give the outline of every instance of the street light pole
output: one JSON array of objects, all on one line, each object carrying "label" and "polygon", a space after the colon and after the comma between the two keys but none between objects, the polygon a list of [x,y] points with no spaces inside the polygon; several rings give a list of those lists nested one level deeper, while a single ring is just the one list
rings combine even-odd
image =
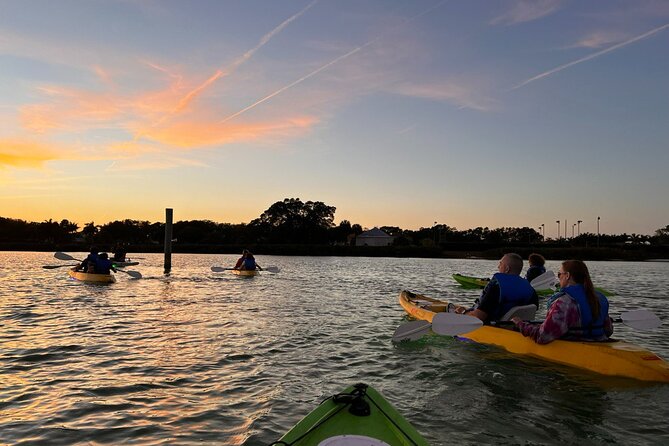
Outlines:
[{"label": "street light pole", "polygon": [[599,249],[600,245],[600,218],[598,215],[597,220],[597,246]]},{"label": "street light pole", "polygon": [[567,239],[567,219],[565,219],[564,224],[564,238]]},{"label": "street light pole", "polygon": [[573,224],[572,225],[572,240],[574,237],[574,230],[576,226],[576,223],[575,223]]},{"label": "street light pole", "polygon": [[580,223],[582,223],[581,219],[580,221],[579,219],[577,222],[577,233],[579,237],[580,235]]},{"label": "street light pole", "polygon": [[560,220],[556,220],[557,226],[558,227],[557,234],[557,238],[559,241],[560,237]]}]

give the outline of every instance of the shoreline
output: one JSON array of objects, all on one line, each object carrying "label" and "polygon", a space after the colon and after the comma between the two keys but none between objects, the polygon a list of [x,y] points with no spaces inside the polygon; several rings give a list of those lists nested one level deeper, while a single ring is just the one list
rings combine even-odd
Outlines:
[{"label": "shoreline", "polygon": [[[625,246],[585,247],[542,245],[512,246],[491,245],[485,246],[451,246],[447,245],[422,247],[414,246],[391,246],[375,247],[369,246],[272,244],[188,245],[173,244],[172,254],[238,254],[247,248],[257,255],[311,256],[360,257],[432,258],[446,258],[496,260],[506,253],[515,252],[525,258],[531,253],[536,252],[541,254],[548,260],[560,260],[570,258],[586,260],[669,262],[669,246]],[[62,244],[48,243],[0,243],[0,251],[62,252],[88,252],[88,245],[77,243]],[[129,258],[134,253],[163,253],[163,245],[149,244],[130,244],[128,248]],[[100,251],[111,251],[111,246],[100,244]]]}]

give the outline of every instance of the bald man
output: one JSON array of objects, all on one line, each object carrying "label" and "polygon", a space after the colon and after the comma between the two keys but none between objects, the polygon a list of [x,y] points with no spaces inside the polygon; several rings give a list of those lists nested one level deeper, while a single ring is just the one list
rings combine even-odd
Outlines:
[{"label": "bald man", "polygon": [[508,253],[501,258],[498,265],[498,272],[494,274],[471,309],[463,307],[456,307],[454,312],[460,314],[466,314],[476,317],[485,322],[498,320],[513,307],[533,304],[538,307],[538,297],[534,289],[527,280],[519,276],[524,266],[522,257],[514,253]]}]

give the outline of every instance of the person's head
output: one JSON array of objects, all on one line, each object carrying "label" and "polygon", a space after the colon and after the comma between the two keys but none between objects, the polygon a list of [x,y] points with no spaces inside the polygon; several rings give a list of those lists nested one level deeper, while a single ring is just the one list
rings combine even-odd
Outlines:
[{"label": "person's head", "polygon": [[520,275],[523,267],[523,260],[521,256],[515,253],[508,253],[503,256],[500,260],[498,266],[498,271],[502,273]]},{"label": "person's head", "polygon": [[542,255],[535,253],[531,253],[528,258],[528,262],[530,266],[543,266],[545,263],[545,259]]},{"label": "person's head", "polygon": [[251,253],[246,249],[244,249],[242,253],[243,256],[245,256]]},{"label": "person's head", "polygon": [[94,245],[90,247],[90,251],[88,251],[92,254],[96,254],[97,256],[98,251],[98,247]]},{"label": "person's head", "polygon": [[594,317],[597,317],[599,313],[599,301],[594,291],[594,287],[591,280],[588,268],[582,260],[567,260],[562,262],[561,266],[557,274],[560,286],[562,288],[572,285],[581,285],[584,287],[586,296],[590,305]]},{"label": "person's head", "polygon": [[108,254],[105,252],[103,252],[99,254],[99,258],[104,260],[107,259],[108,259]]},{"label": "person's head", "polygon": [[558,277],[561,286],[565,286],[577,284],[585,285],[586,283],[591,282],[589,271],[584,262],[580,260],[567,260],[562,262],[561,266],[558,272]]}]

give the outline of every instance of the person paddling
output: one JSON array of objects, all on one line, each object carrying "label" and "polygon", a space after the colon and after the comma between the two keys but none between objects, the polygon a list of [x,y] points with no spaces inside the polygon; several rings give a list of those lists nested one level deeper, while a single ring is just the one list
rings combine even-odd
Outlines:
[{"label": "person paddling", "polygon": [[254,257],[252,253],[247,250],[245,256],[241,265],[239,269],[244,270],[256,270],[262,271],[262,268],[256,262]]},{"label": "person paddling", "polygon": [[258,270],[262,271],[262,269],[256,262],[254,257],[250,251],[246,249],[244,249],[241,257],[237,261],[233,269],[240,270],[254,270],[258,269]]},{"label": "person paddling", "polygon": [[606,297],[595,289],[592,283],[588,269],[584,262],[577,260],[563,261],[557,275],[561,289],[559,293],[551,297],[553,301],[542,324],[538,325],[523,321],[518,316],[511,319],[523,336],[529,337],[539,344],[547,344],[556,339],[594,341],[607,341],[613,333],[613,325],[609,313],[609,303]]},{"label": "person paddling", "polygon": [[545,266],[545,259],[542,255],[535,253],[531,253],[528,258],[528,267],[525,277],[528,282],[532,282],[532,280],[546,272]]},{"label": "person paddling", "polygon": [[98,251],[96,246],[92,246],[88,255],[78,266],[73,269],[75,271],[81,271],[89,273],[95,273],[95,266],[98,259]]},{"label": "person paddling", "polygon": [[449,307],[449,312],[474,316],[485,322],[498,320],[508,312],[511,308],[533,304],[538,308],[538,297],[534,289],[527,280],[519,276],[523,267],[523,258],[515,253],[508,253],[501,258],[498,264],[498,273],[494,274],[482,292],[480,297],[470,309],[460,306]]}]

